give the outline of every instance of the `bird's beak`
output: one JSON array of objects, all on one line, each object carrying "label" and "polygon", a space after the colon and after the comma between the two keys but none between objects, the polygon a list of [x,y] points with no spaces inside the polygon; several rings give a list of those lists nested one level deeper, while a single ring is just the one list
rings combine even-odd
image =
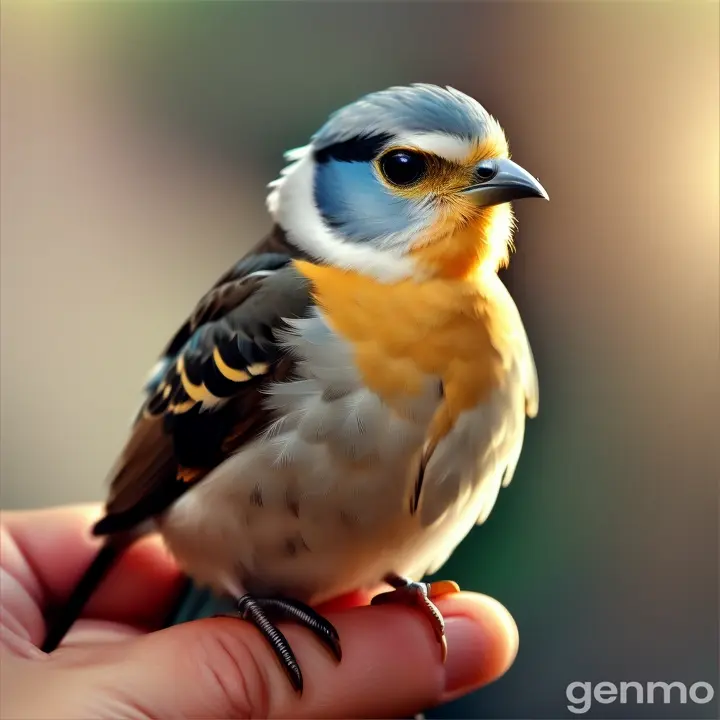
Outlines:
[{"label": "bird's beak", "polygon": [[508,202],[514,200],[533,197],[549,200],[549,196],[539,181],[519,165],[508,159],[483,160],[475,168],[475,183],[461,192],[478,207],[486,207]]}]

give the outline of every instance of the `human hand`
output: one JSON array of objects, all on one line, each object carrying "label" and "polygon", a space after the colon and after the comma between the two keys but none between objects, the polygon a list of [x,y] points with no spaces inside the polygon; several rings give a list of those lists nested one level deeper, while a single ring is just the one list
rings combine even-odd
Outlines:
[{"label": "human hand", "polygon": [[339,667],[307,631],[292,625],[282,626],[297,655],[305,677],[305,693],[297,697],[271,651],[255,628],[239,620],[220,618],[205,619],[159,630],[182,585],[182,576],[157,538],[146,538],[130,548],[103,583],[79,620],[53,655],[39,650],[45,633],[44,612],[65,601],[98,547],[88,529],[101,512],[99,506],[78,506],[37,511],[1,513],[0,538],[0,716],[7,720],[59,718],[158,718],[177,717],[222,718],[381,717],[408,716],[460,696],[498,678],[512,664],[517,648],[517,629],[507,611],[492,598],[463,592],[437,601],[445,618],[449,652],[446,665],[441,665],[439,648],[428,622],[417,610],[399,606],[357,607],[369,598],[356,596],[333,602],[321,608],[342,636],[343,659]]}]

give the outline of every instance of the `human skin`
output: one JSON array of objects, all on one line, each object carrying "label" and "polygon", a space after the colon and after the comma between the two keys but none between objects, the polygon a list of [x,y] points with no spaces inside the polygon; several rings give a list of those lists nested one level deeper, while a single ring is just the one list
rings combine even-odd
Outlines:
[{"label": "human skin", "polygon": [[519,646],[516,625],[506,610],[492,598],[468,592],[442,598],[436,603],[446,619],[448,658],[443,666],[438,645],[427,619],[415,609],[398,606],[366,606],[370,596],[358,594],[325,604],[321,610],[338,630],[342,641],[343,659],[339,666],[307,630],[281,623],[302,667],[306,687],[301,697],[294,693],[270,648],[252,625],[230,618],[204,619],[160,630],[183,582],[178,568],[156,537],[144,539],[129,550],[110,573],[60,647],[50,656],[39,649],[46,631],[44,612],[66,599],[98,547],[88,529],[101,512],[100,506],[87,505],[0,514],[0,716],[5,720],[60,718],[296,718],[405,717],[466,694],[500,677],[512,663]]}]

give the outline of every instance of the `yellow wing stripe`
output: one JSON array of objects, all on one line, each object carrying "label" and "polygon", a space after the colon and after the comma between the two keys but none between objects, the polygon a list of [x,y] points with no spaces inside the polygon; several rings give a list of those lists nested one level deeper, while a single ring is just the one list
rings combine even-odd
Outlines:
[{"label": "yellow wing stripe", "polygon": [[174,414],[181,414],[190,410],[198,404],[193,400],[189,400],[182,403],[174,404],[170,404],[168,410]]},{"label": "yellow wing stripe", "polygon": [[215,396],[202,384],[198,385],[194,384],[188,379],[184,366],[184,359],[182,355],[178,358],[176,366],[179,373],[182,385],[185,391],[190,398],[196,402],[202,402],[207,400],[216,401],[221,400]]},{"label": "yellow wing stripe", "polygon": [[262,375],[268,372],[269,366],[267,363],[255,363],[250,365],[246,368],[248,373],[253,377],[257,376]]},{"label": "yellow wing stripe", "polygon": [[[223,401],[206,388],[205,384],[193,384],[187,376],[184,364],[184,358],[181,354],[176,361],[176,370],[180,378],[182,386],[190,399],[180,403],[170,403],[168,410],[176,414],[186,412],[194,407],[197,403],[214,404]],[[213,351],[212,358],[216,366],[223,376],[232,382],[242,383],[249,380],[253,377],[267,373],[270,366],[266,363],[255,363],[250,365],[244,370],[237,370],[228,366],[221,356],[217,346]],[[170,384],[165,387],[161,386],[161,391],[163,398],[167,398],[170,393]]]},{"label": "yellow wing stripe", "polygon": [[213,359],[219,371],[229,380],[235,382],[244,382],[250,379],[251,375],[247,372],[242,370],[236,370],[227,365],[222,358],[217,347],[215,347],[213,351]]}]

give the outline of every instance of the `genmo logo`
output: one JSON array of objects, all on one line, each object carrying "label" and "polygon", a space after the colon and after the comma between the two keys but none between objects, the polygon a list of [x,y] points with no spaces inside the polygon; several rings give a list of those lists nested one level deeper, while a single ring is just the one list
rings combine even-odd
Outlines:
[{"label": "genmo logo", "polygon": [[597,683],[579,682],[571,682],[566,689],[566,696],[569,703],[567,707],[573,714],[583,714],[589,711],[594,701],[601,704],[610,704],[614,703],[639,705],[656,703],[668,704],[675,703],[686,704],[690,702],[696,704],[708,704],[714,697],[715,691],[712,685],[706,682],[696,682],[689,686],[681,682],[649,682],[645,684],[637,682],[622,682],[618,684],[605,681]]}]

